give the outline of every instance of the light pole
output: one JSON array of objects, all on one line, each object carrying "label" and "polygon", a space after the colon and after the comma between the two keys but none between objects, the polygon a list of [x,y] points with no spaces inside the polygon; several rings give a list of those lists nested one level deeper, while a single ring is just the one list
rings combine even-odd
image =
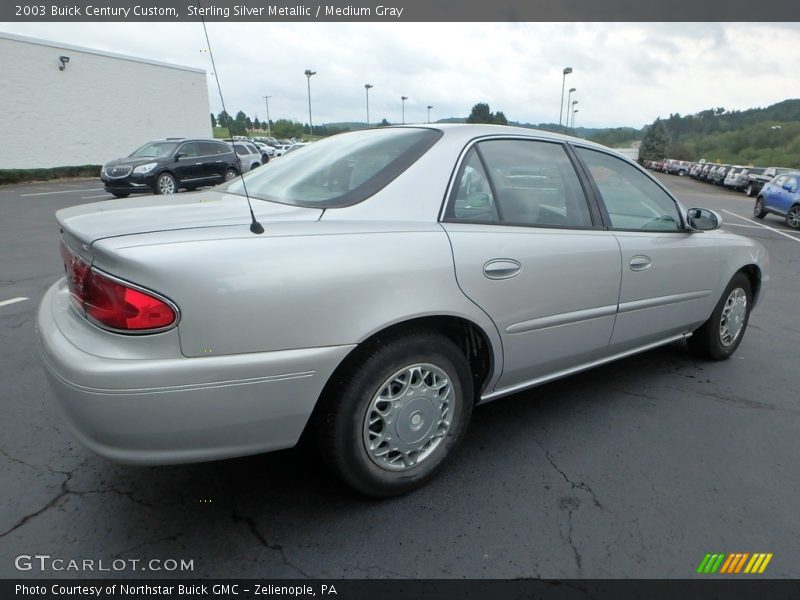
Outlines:
[{"label": "light pole", "polygon": [[[773,159],[774,145],[775,145],[774,141],[773,141],[770,146],[770,155],[769,162],[771,166],[771,164]],[[776,131],[780,130],[782,129],[780,125],[773,125],[775,126],[771,126],[771,130]]]},{"label": "light pole", "polygon": [[309,118],[309,124],[310,134],[313,135],[313,129],[311,107],[310,84],[310,80],[311,76],[315,75],[317,72],[307,69],[304,73],[307,78],[308,90],[308,96]]},{"label": "light pole", "polygon": [[405,122],[404,117],[404,102],[409,98],[405,96],[401,96],[402,112],[402,124],[406,123]]},{"label": "light pole", "polygon": [[[573,87],[569,89],[568,94],[568,98],[567,107],[568,111],[570,110],[571,102],[571,97],[572,93],[576,91],[576,87]],[[569,113],[567,116],[567,127],[569,123]]]},{"label": "light pole", "polygon": [[[572,101],[571,107],[573,111],[572,115],[573,119],[573,123],[572,126],[574,129],[574,113],[578,112],[575,108],[575,107],[578,103],[577,99],[576,101]],[[569,125],[569,114],[568,116],[568,127]],[[568,107],[570,106],[569,104]]]},{"label": "light pole", "polygon": [[574,130],[575,124],[575,116],[579,111],[578,109],[574,109],[573,111],[572,120],[572,127]]},{"label": "light pole", "polygon": [[566,75],[572,73],[573,69],[570,67],[565,67],[563,70],[561,96],[560,105],[559,126],[561,126],[563,117],[563,108],[564,102],[563,104],[564,97],[565,81]]},{"label": "light pole", "polygon": [[[269,105],[268,100],[271,96],[267,95],[262,98],[264,98],[266,103],[267,119],[268,136],[272,137],[271,136],[271,129],[269,113]],[[310,98],[310,91],[309,93],[309,100]]]},{"label": "light pole", "polygon": [[427,108],[427,123],[430,123],[430,112],[433,107],[432,105],[428,105]]},{"label": "light pole", "polygon": [[374,86],[368,83],[363,87],[365,87],[366,95],[366,117],[367,127],[368,129],[370,125],[369,112],[369,90],[374,87]]}]

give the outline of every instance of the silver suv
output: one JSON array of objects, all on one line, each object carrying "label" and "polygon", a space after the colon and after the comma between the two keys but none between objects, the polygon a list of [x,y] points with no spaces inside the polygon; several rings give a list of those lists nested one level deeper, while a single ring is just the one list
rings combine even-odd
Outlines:
[{"label": "silver suv", "polygon": [[262,152],[251,142],[235,140],[227,143],[235,148],[240,164],[240,172],[245,173],[262,165]]}]

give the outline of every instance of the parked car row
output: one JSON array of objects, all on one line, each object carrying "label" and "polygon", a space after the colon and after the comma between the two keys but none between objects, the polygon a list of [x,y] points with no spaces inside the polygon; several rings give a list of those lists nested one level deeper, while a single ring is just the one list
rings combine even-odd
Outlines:
[{"label": "parked car row", "polygon": [[762,219],[770,213],[783,218],[790,227],[800,230],[800,194],[797,189],[800,178],[800,171],[782,167],[760,167],[710,163],[702,161],[694,163],[672,159],[665,159],[661,161],[645,161],[645,167],[669,174],[687,175],[695,179],[745,193],[749,197],[755,197],[754,214],[756,218]]},{"label": "parked car row", "polygon": [[180,190],[193,191],[201,187],[218,184],[268,163],[271,158],[279,156],[307,144],[290,140],[277,140],[273,138],[249,139],[242,136],[235,136],[224,140],[185,138],[169,138],[148,142],[126,157],[113,160],[105,164],[101,171],[101,177],[106,191],[121,199],[136,193],[173,194]]}]

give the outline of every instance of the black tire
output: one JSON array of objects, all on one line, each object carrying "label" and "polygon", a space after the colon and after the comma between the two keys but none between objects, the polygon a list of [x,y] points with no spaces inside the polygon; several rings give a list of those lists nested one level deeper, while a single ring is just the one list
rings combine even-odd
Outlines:
[{"label": "black tire", "polygon": [[126,198],[131,194],[127,193],[115,192],[111,192],[111,194],[117,198]]},{"label": "black tire", "polygon": [[160,174],[156,179],[154,186],[154,194],[173,194],[178,192],[178,182],[172,174],[166,172]]},{"label": "black tire", "polygon": [[[364,350],[356,350],[357,354],[341,372],[335,373],[327,385],[315,418],[315,436],[319,452],[333,473],[346,484],[363,494],[375,497],[389,497],[407,492],[428,482],[443,466],[463,437],[469,422],[474,402],[472,380],[469,363],[461,350],[449,339],[433,332],[418,329],[384,341],[380,340]],[[415,365],[427,365],[443,371],[450,383],[453,402],[450,412],[454,416],[447,431],[430,453],[412,466],[406,465],[402,471],[380,466],[367,449],[365,426],[368,415],[376,414],[371,402],[401,370]],[[396,426],[402,422],[413,429],[414,436],[421,425],[426,430],[422,437],[433,435],[433,420],[440,418],[435,411],[421,421],[411,421],[419,418],[411,405],[414,399],[403,392],[402,396],[387,403],[401,413],[396,414],[394,427],[385,430],[402,440]],[[380,422],[378,434],[393,420]],[[426,397],[417,397],[417,402],[424,404]],[[386,457],[401,454],[387,451]],[[419,379],[420,384],[429,384],[427,379]]]},{"label": "black tire", "polygon": [[800,203],[791,207],[788,212],[785,218],[788,226],[793,229],[800,229]]},{"label": "black tire", "polygon": [[227,169],[225,172],[224,177],[224,181],[229,181],[234,178],[238,176],[238,172],[234,169]]},{"label": "black tire", "polygon": [[764,202],[762,197],[758,197],[755,203],[753,213],[754,217],[758,219],[762,219],[768,214],[764,207]]},{"label": "black tire", "polygon": [[264,165],[268,163],[270,159],[269,155],[265,153],[265,154],[262,155],[262,165]]},{"label": "black tire", "polygon": [[[737,349],[745,334],[752,306],[753,296],[750,282],[746,275],[740,272],[733,277],[723,293],[712,314],[706,322],[694,332],[687,342],[690,350],[696,355],[702,358],[719,361],[728,359]],[[733,341],[727,345],[722,341],[720,331],[721,321],[726,304],[733,292],[738,289],[743,291],[746,297],[746,306],[740,331]]]}]

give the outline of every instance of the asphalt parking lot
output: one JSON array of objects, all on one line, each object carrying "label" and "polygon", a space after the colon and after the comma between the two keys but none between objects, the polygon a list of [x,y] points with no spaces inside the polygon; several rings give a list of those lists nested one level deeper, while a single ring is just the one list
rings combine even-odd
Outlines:
[{"label": "asphalt parking lot", "polygon": [[48,404],[49,392],[38,361],[34,333],[35,311],[42,294],[61,274],[55,209],[108,198],[97,179],[0,187],[0,374],[4,387],[0,399],[0,577],[80,576],[76,572],[16,571],[17,554],[45,554],[64,559],[193,559],[193,572],[124,571],[110,575],[283,578],[608,577],[691,577],[707,552],[774,552],[766,577],[799,577],[800,415],[797,387],[800,279],[800,235],[772,215],[757,223],[751,219],[752,200],[740,194],[675,176],[659,176],[687,205],[720,211],[727,230],[758,239],[771,254],[771,279],[738,352],[727,363],[700,362],[689,356],[682,342],[501,400],[475,410],[468,436],[449,469],[427,487],[401,498],[378,502],[356,496],[327,475],[314,451],[305,448],[209,464],[150,468],[119,466],[91,454],[68,435]]}]

